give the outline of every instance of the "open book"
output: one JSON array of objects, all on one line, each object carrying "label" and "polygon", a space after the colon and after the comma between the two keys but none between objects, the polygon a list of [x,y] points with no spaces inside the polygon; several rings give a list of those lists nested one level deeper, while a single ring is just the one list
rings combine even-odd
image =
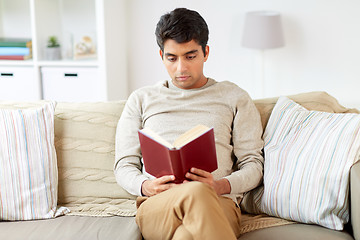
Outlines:
[{"label": "open book", "polygon": [[139,130],[139,137],[142,154],[146,172],[156,177],[160,177],[166,175],[175,175],[175,183],[182,183],[185,179],[185,174],[193,167],[205,170],[211,172],[217,169],[217,162],[215,145],[214,130],[203,125],[199,125],[179,136],[172,145],[150,129],[146,128]]}]

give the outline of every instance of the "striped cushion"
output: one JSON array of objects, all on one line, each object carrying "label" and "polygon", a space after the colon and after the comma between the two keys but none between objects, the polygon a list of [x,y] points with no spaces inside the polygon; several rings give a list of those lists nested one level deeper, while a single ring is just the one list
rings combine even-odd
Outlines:
[{"label": "striped cushion", "polygon": [[257,193],[257,205],[264,213],[283,218],[300,222],[318,224],[332,229],[341,230],[343,226],[349,219],[349,205],[348,201],[349,181],[349,174],[351,166],[356,162],[359,156],[360,142],[360,114],[339,114],[314,111],[309,111],[286,97],[281,97],[275,106],[264,133],[264,139],[265,143],[264,188]]},{"label": "striped cushion", "polygon": [[55,102],[47,102],[41,108],[31,109],[19,109],[15,110],[7,109],[0,109],[0,215],[0,219],[5,220],[24,220],[50,218],[58,214],[57,209],[57,164],[54,143],[54,114]]}]

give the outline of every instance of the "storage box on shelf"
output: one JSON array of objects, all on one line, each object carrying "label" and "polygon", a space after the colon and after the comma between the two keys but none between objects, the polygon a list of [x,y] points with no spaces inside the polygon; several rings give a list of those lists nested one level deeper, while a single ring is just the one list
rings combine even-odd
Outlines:
[{"label": "storage box on shelf", "polygon": [[64,102],[73,101],[91,101],[95,99],[100,99],[101,97],[98,90],[99,89],[98,78],[98,69],[95,67],[83,67],[81,68],[77,67],[73,68],[69,67],[65,68],[51,67],[42,67],[41,69],[43,84],[43,99],[56,99],[59,101],[66,101]]},{"label": "storage box on shelf", "polygon": [[41,90],[37,80],[34,77],[34,68],[29,66],[15,67],[0,67],[0,100],[9,100],[7,99],[16,100],[37,100]]}]

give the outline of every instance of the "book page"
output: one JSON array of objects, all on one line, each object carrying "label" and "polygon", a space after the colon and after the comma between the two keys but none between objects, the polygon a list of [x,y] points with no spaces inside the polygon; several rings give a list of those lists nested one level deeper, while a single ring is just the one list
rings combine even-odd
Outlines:
[{"label": "book page", "polygon": [[190,142],[203,134],[211,129],[211,128],[208,127],[203,125],[198,125],[193,128],[189,130],[180,136],[174,141],[173,146],[177,148],[179,148]]},{"label": "book page", "polygon": [[145,129],[141,129],[140,131],[147,136],[163,145],[171,149],[175,148],[174,147],[174,146],[160,136],[152,130],[148,128],[143,128]]}]

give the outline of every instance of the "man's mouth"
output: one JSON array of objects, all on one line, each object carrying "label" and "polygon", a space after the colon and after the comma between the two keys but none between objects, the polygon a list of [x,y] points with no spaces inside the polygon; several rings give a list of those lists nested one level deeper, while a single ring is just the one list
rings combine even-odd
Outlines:
[{"label": "man's mouth", "polygon": [[177,76],[176,79],[178,81],[185,81],[191,76],[183,75],[181,76]]}]

